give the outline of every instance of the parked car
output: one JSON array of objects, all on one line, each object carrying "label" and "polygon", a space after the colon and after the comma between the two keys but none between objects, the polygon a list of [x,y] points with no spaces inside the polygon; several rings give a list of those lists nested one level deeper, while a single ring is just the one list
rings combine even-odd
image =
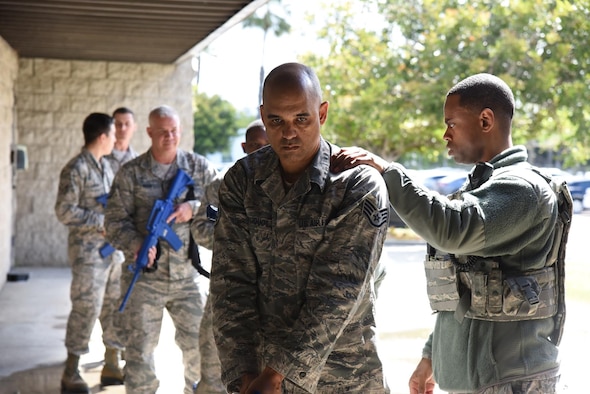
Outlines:
[{"label": "parked car", "polygon": [[572,174],[559,168],[553,167],[539,167],[539,168],[543,173],[553,177],[557,176],[562,178],[568,181],[572,180],[573,176]]},{"label": "parked car", "polygon": [[450,194],[456,191],[464,184],[467,179],[468,173],[464,172],[465,173],[461,172],[443,177],[436,182],[436,186],[435,190],[444,195]]},{"label": "parked car", "polygon": [[423,170],[418,170],[410,174],[412,178],[416,180],[426,187],[433,190],[439,191],[438,181],[448,176],[457,175],[462,175],[466,173],[464,169],[452,167],[440,167],[438,168],[429,169]]},{"label": "parked car", "polygon": [[583,210],[589,210],[590,208],[590,188],[587,188],[582,201]]},{"label": "parked car", "polygon": [[573,204],[573,213],[581,213],[584,209],[584,197],[588,188],[590,187],[590,179],[580,179],[576,180],[572,180],[568,182],[569,189],[572,196]]}]

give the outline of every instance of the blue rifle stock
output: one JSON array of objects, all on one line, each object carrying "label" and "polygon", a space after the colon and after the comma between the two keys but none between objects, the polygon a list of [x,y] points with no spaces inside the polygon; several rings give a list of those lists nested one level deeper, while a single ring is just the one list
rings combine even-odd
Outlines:
[{"label": "blue rifle stock", "polygon": [[[102,258],[106,258],[112,254],[115,250],[115,248],[107,242],[99,249],[99,253]],[[106,208],[108,196],[108,194],[106,193],[96,197],[96,201],[101,204],[104,208]]]},{"label": "blue rifle stock", "polygon": [[129,266],[130,271],[134,272],[132,280],[119,308],[119,312],[123,311],[135,284],[140,274],[147,266],[149,260],[148,255],[149,250],[156,245],[159,239],[163,239],[176,251],[182,246],[182,242],[173,230],[171,226],[172,223],[168,224],[166,220],[174,212],[174,200],[179,197],[185,187],[193,184],[192,178],[182,170],[178,170],[165,200],[156,200],[152,208],[148,222],[147,227],[148,234],[144,240],[137,256],[134,266]]}]

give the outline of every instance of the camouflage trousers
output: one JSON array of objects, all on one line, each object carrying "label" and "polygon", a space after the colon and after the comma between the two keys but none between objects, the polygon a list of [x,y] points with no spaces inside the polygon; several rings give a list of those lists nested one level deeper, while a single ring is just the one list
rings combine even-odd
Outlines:
[{"label": "camouflage trousers", "polygon": [[210,302],[206,302],[205,309],[201,323],[199,334],[199,347],[201,354],[201,379],[198,384],[194,394],[226,394],[227,392],[224,385],[221,380],[221,366],[216,346],[214,341],[212,321],[212,311]]},{"label": "camouflage trousers", "polygon": [[113,261],[114,254],[106,259],[85,260],[81,258],[75,259],[72,263],[72,278],[70,290],[70,296],[72,307],[67,323],[65,345],[69,353],[77,355],[88,353],[88,346],[93,329],[97,319],[99,319],[103,333],[103,343],[108,347],[121,348],[117,319],[116,305],[120,297],[120,283],[121,261]]},{"label": "camouflage trousers", "polygon": [[[155,394],[160,384],[155,372],[154,352],[159,340],[164,309],[168,312],[175,328],[175,341],[182,353],[185,385],[184,394],[193,394],[193,386],[200,378],[199,328],[203,312],[203,301],[198,284],[192,277],[177,281],[145,280],[149,273],[144,273],[136,283],[123,312],[126,351],[125,378],[125,388],[127,394]],[[131,280],[131,274],[122,277],[123,290],[127,289]]]},{"label": "camouflage trousers", "polygon": [[[472,394],[553,394],[557,393],[557,387],[559,380],[559,376],[555,377],[556,376],[548,377],[540,376],[539,378],[531,380],[520,381],[516,381],[498,385],[481,390]],[[451,394],[457,394],[455,393],[448,393]]]}]

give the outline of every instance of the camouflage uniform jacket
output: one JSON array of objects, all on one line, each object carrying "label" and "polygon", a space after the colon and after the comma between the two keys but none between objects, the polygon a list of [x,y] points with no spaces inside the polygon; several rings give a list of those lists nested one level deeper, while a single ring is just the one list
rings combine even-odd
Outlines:
[{"label": "camouflage uniform jacket", "polygon": [[137,157],[139,155],[130,145],[126,151],[119,151],[113,148],[112,154],[105,156],[109,161],[114,174],[116,174],[123,164]]},{"label": "camouflage uniform jacket", "polygon": [[223,179],[223,175],[219,174],[212,182],[207,185],[202,203],[198,209],[198,211],[191,224],[191,231],[194,239],[199,245],[211,250],[213,245],[214,232],[213,234],[215,220],[210,217],[208,213],[210,205],[216,208],[219,206],[219,201],[218,194],[220,185]]},{"label": "camouflage uniform jacket", "polygon": [[[108,193],[113,180],[113,173],[107,160],[103,156],[99,163],[87,149],[83,148],[81,152],[67,163],[61,171],[57,197],[55,205],[55,212],[59,221],[67,226],[69,230],[68,243],[70,250],[70,261],[74,261],[78,257],[88,257],[87,253],[97,252],[95,258],[100,259],[97,250],[105,244],[104,229],[104,208],[97,198]],[[76,246],[80,248],[72,256],[71,252]]]},{"label": "camouflage uniform jacket", "polygon": [[[478,188],[471,189],[468,182],[450,199],[422,187],[408,177],[402,166],[393,163],[384,173],[392,205],[404,222],[438,250],[460,256],[470,255],[498,259],[504,272],[521,272],[543,268],[552,245],[558,209],[555,195],[546,181],[529,168],[526,149],[522,146],[515,146],[504,151],[491,160],[494,170],[490,178]],[[547,339],[554,326],[552,318],[507,322],[490,321],[465,318],[461,324],[452,312],[437,312],[435,328],[424,349],[424,356],[431,358],[436,381],[442,390],[453,392],[471,392],[506,381],[519,380],[559,368],[558,349]]]},{"label": "camouflage uniform jacket", "polygon": [[[197,210],[204,193],[205,187],[216,175],[216,170],[211,163],[201,156],[196,154],[178,150],[176,160],[168,178],[164,180],[154,174],[154,169],[157,165],[149,149],[147,152],[125,164],[116,175],[108,202],[105,220],[108,240],[117,248],[124,252],[126,260],[132,262],[147,233],[146,227],[155,201],[159,199],[165,199],[174,176],[179,168],[183,170],[194,180],[194,193],[195,201],[191,202],[194,214]],[[196,273],[188,258],[189,223],[174,224],[171,227],[183,242],[183,246],[176,252],[164,241],[160,241],[161,253],[158,262],[158,268],[155,272],[140,276],[140,280],[177,280],[195,277]],[[174,203],[178,204],[185,201],[188,187]]]},{"label": "camouflage uniform jacket", "polygon": [[283,374],[288,392],[301,393],[314,392],[331,393],[360,392],[385,393],[382,368],[376,349],[374,276],[386,234],[388,218],[387,194],[383,180],[374,169],[363,166],[338,174],[329,173],[330,157],[335,148],[322,139],[319,151],[310,166],[285,195],[278,158],[270,146],[261,149],[238,161],[226,174],[219,190],[220,214],[214,232],[213,257],[210,290],[214,320],[213,327],[222,367],[222,379],[230,391],[238,391],[240,377],[244,372],[259,373],[266,365]]}]

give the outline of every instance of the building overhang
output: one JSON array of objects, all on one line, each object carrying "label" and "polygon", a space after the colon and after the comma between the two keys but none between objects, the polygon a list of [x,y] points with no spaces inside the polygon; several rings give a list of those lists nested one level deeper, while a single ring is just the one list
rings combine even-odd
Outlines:
[{"label": "building overhang", "polygon": [[250,1],[236,0],[173,0],[167,1],[145,0],[0,0],[0,35],[21,57],[103,61],[173,63],[195,55],[220,35],[250,15],[270,0],[254,0]]}]

